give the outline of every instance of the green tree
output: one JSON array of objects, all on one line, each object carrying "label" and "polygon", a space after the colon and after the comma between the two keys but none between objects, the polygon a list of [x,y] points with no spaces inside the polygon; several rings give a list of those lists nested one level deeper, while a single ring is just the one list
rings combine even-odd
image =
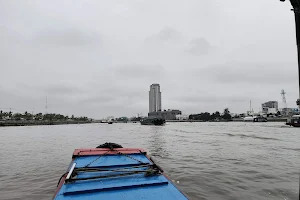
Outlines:
[{"label": "green tree", "polygon": [[205,121],[209,121],[211,117],[210,113],[206,112],[204,113],[202,113],[200,117],[200,120]]},{"label": "green tree", "polygon": [[20,119],[24,116],[20,113],[14,113],[13,115],[13,119],[16,120],[22,120]]},{"label": "green tree", "polygon": [[225,108],[223,113],[222,118],[226,120],[231,120],[232,116],[231,118],[230,112],[228,108]]},{"label": "green tree", "polygon": [[221,118],[220,113],[221,112],[217,111],[216,112],[211,114],[210,119],[212,120],[216,120]]},{"label": "green tree", "polygon": [[141,117],[131,117],[131,121],[140,121],[141,119]]},{"label": "green tree", "polygon": [[38,113],[34,116],[35,120],[42,120],[43,118],[43,114],[42,113]]},{"label": "green tree", "polygon": [[23,116],[24,119],[27,120],[31,120],[33,116],[32,115],[32,114],[27,112],[26,110]]},{"label": "green tree", "polygon": [[208,121],[211,120],[211,116],[210,113],[206,112],[205,113],[195,114],[189,116],[189,119],[194,120]]}]

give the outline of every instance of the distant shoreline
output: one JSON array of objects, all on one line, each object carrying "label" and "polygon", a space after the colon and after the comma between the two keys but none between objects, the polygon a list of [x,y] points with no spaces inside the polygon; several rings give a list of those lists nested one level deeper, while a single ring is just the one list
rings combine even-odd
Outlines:
[{"label": "distant shoreline", "polygon": [[[86,124],[95,123],[99,123],[101,122],[93,121],[51,121],[47,120],[43,121],[37,121],[31,120],[27,121],[7,120],[5,121],[0,121],[0,127],[19,126],[33,126],[52,125],[59,125],[78,124]],[[183,122],[246,122],[239,118],[237,119],[235,118],[231,120],[233,121],[212,121],[192,120],[166,120],[166,122],[174,123]],[[286,122],[287,120],[287,118],[268,118],[268,122]],[[125,123],[123,122],[113,122],[116,123]],[[127,122],[130,123],[135,123],[131,121],[130,121]],[[138,123],[138,122],[134,122],[136,123]]]},{"label": "distant shoreline", "polygon": [[[230,121],[223,121],[225,120],[217,121],[211,121],[195,120],[166,120],[166,122],[246,122],[243,119],[239,118],[234,118]],[[286,122],[287,120],[287,118],[267,118],[268,122]]]},{"label": "distant shoreline", "polygon": [[8,120],[4,121],[0,121],[0,127],[15,126],[32,126],[49,125],[57,125],[74,124],[83,124],[92,123],[94,122],[86,121],[51,121],[47,120],[37,121],[30,120],[28,121],[24,120],[24,121],[11,120]]}]

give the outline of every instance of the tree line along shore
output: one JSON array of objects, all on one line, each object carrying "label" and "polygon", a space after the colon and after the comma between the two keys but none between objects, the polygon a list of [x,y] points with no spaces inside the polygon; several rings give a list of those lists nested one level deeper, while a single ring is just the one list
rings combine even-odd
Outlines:
[{"label": "tree line along shore", "polygon": [[76,117],[72,114],[71,116],[53,113],[47,113],[45,114],[41,113],[33,114],[26,111],[26,112],[22,113],[4,112],[0,109],[0,126],[16,126],[37,125],[51,125],[68,124],[89,123],[91,123],[93,120],[85,116]]}]

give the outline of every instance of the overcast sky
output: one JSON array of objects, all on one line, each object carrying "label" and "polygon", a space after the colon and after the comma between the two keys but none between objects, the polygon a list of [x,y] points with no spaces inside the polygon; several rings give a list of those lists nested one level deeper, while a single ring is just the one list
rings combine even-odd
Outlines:
[{"label": "overcast sky", "polygon": [[261,103],[271,100],[278,100],[281,107],[280,90],[285,88],[288,107],[296,107],[295,102],[298,96],[297,77],[297,65],[294,18],[290,3],[271,0],[253,0],[249,1],[233,0],[187,0],[183,1],[165,0],[53,0],[49,1],[31,0],[22,1],[12,0],[0,0],[0,108],[11,108],[22,111],[45,112],[45,101],[48,96],[48,112],[99,118],[110,116],[133,116],[139,113],[148,114],[148,96],[149,86],[153,83],[159,83],[161,87],[163,109],[179,109],[186,113],[192,113],[222,111],[227,106],[231,112],[244,112],[248,109],[250,99],[255,110],[259,111]]}]

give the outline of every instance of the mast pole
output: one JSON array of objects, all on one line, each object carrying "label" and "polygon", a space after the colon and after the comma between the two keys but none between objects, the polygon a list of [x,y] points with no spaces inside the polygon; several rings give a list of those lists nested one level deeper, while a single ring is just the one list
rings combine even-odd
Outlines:
[{"label": "mast pole", "polygon": [[298,64],[298,86],[299,92],[298,101],[297,99],[296,103],[298,106],[300,110],[300,2],[299,2],[297,7],[294,6],[294,9],[293,9],[295,17],[296,34],[297,48]]},{"label": "mast pole", "polygon": [[[296,37],[297,48],[298,66],[298,92],[299,92],[297,101],[296,102],[297,106],[298,105],[300,111],[300,0],[290,0],[290,2],[293,8],[292,10],[294,13],[295,17]],[[279,0],[283,2],[286,0]]]}]

